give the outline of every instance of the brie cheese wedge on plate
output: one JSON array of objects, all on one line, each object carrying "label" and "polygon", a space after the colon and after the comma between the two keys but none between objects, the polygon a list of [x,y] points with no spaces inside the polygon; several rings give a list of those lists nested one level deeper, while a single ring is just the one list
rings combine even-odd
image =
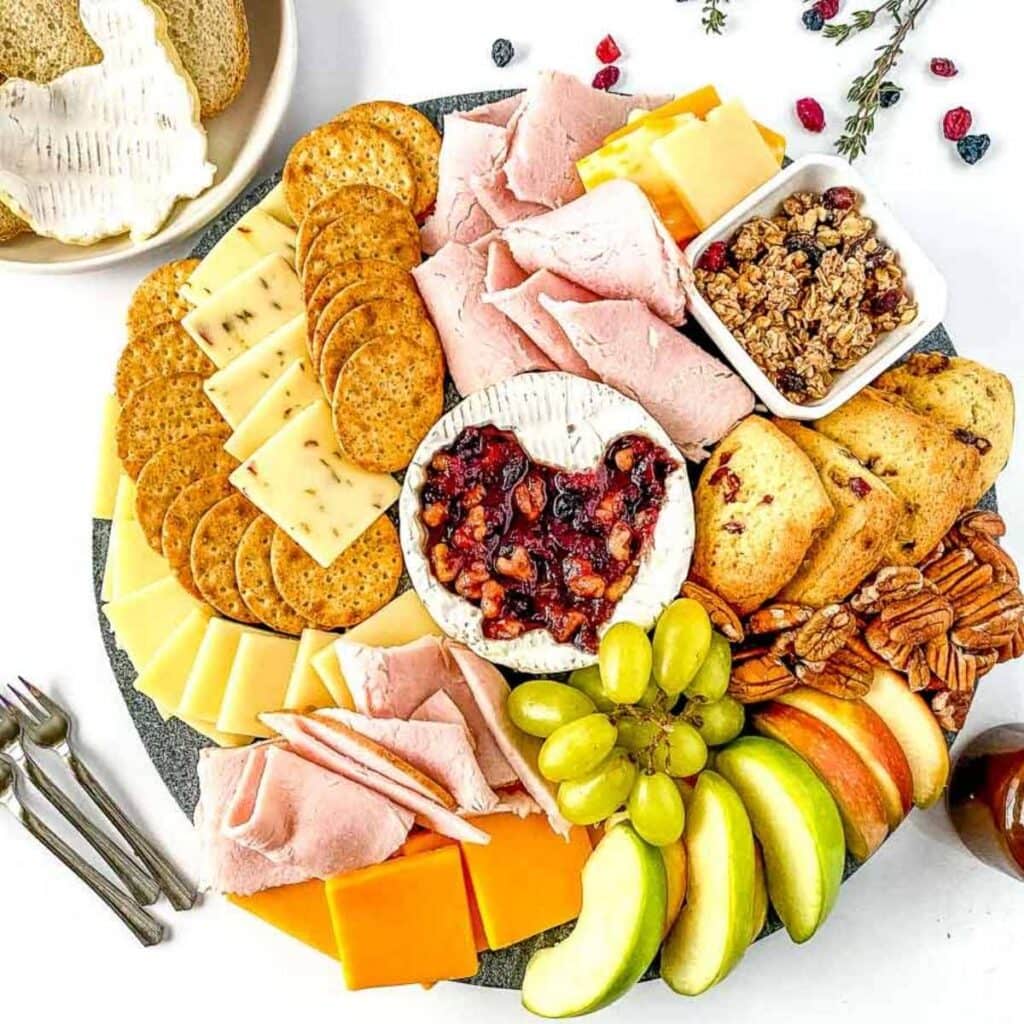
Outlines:
[{"label": "brie cheese wedge on plate", "polygon": [[451,445],[467,427],[489,425],[513,433],[529,457],[538,463],[577,473],[595,468],[604,457],[610,444],[628,435],[642,435],[665,450],[677,466],[665,478],[664,495],[650,541],[641,552],[633,582],[598,629],[599,636],[618,621],[631,621],[649,630],[662,610],[678,595],[689,569],[694,537],[694,519],[692,497],[684,459],[662,428],[639,404],[607,386],[561,372],[523,374],[471,395],[445,416],[426,435],[407,471],[400,500],[400,531],[405,562],[413,586],[432,618],[447,634],[490,661],[527,673],[559,673],[595,664],[596,654],[569,643],[558,642],[547,628],[531,628],[512,640],[486,637],[482,610],[438,581],[426,551],[428,535],[421,516],[421,495],[434,455]]}]

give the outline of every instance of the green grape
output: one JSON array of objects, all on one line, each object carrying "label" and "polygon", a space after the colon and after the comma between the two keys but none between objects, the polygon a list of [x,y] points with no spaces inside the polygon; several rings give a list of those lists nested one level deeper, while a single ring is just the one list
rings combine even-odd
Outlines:
[{"label": "green grape", "polygon": [[617,738],[617,729],[605,715],[595,713],[575,720],[559,728],[546,739],[540,750],[538,763],[541,772],[549,781],[560,782],[585,775],[604,761],[614,746]]},{"label": "green grape", "polygon": [[616,812],[627,800],[637,775],[637,768],[624,750],[616,749],[600,765],[584,776],[571,780],[562,782],[558,789],[557,799],[560,812],[569,821],[578,825],[592,825],[604,820]]},{"label": "green grape", "polygon": [[706,766],[708,754],[707,745],[696,728],[689,723],[677,718],[671,725],[655,748],[653,755],[654,767],[676,778],[685,778],[695,775]]},{"label": "green grape", "polygon": [[745,724],[745,707],[730,696],[713,702],[694,702],[688,705],[684,712],[684,718],[694,726],[708,745],[717,747],[729,743],[741,733]]},{"label": "green grape", "polygon": [[546,738],[562,726],[595,712],[594,702],[580,690],[562,683],[545,679],[527,681],[511,691],[507,704],[508,712],[514,724],[526,733],[541,738]]},{"label": "green grape", "polygon": [[679,839],[683,831],[685,814],[682,797],[673,779],[663,772],[656,772],[652,774],[641,774],[637,779],[630,794],[627,806],[631,822],[639,835],[650,844],[657,846],[666,846]]},{"label": "green grape", "polygon": [[725,637],[713,631],[708,653],[690,684],[686,687],[685,694],[688,698],[713,702],[725,696],[730,679],[732,660],[731,648]]},{"label": "green grape", "polygon": [[644,696],[651,675],[652,659],[651,643],[643,629],[633,623],[620,622],[610,628],[600,641],[599,650],[600,676],[604,690],[608,697],[620,704],[634,704]]},{"label": "green grape", "polygon": [[615,702],[610,699],[603,689],[599,666],[595,665],[573,671],[568,678],[568,685],[580,690],[590,698],[598,711],[610,711],[616,707]]},{"label": "green grape", "polygon": [[657,724],[651,721],[631,716],[619,718],[618,725],[618,744],[630,752],[636,752],[650,746],[656,737],[659,730]]},{"label": "green grape", "polygon": [[657,685],[652,679],[648,684],[646,689],[640,699],[636,702],[638,706],[649,709],[659,703],[662,695],[662,692]]},{"label": "green grape", "polygon": [[662,614],[655,629],[653,648],[653,668],[655,681],[668,695],[678,695],[688,686],[707,656],[711,641],[711,624],[707,613],[699,603],[691,599],[683,598],[672,602]]}]

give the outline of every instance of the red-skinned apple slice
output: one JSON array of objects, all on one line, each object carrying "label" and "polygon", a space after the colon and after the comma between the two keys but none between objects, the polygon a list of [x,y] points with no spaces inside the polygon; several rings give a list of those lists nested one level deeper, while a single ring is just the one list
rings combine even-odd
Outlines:
[{"label": "red-skinned apple slice", "polygon": [[885,721],[901,746],[910,765],[913,778],[913,797],[916,807],[927,808],[935,804],[942,795],[950,776],[950,759],[944,735],[929,707],[919,695],[911,691],[902,676],[891,670],[876,668],[872,689],[865,698],[866,703]]},{"label": "red-skinned apple slice", "polygon": [[777,698],[779,703],[804,711],[832,729],[853,748],[870,770],[882,797],[890,829],[895,829],[913,806],[913,778],[909,762],[901,746],[883,718],[863,701],[837,698],[803,686]]},{"label": "red-skinned apple slice", "polygon": [[835,800],[842,818],[848,849],[860,862],[868,859],[883,842],[889,831],[887,812],[878,784],[866,764],[846,740],[822,721],[799,708],[779,703],[769,703],[753,714],[752,722],[757,731],[788,746],[810,764]]}]

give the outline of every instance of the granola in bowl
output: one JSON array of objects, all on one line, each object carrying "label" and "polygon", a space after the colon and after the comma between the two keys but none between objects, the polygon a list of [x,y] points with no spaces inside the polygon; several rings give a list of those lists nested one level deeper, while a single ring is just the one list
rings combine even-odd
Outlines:
[{"label": "granola in bowl", "polygon": [[695,271],[696,285],[715,313],[773,383],[790,401],[801,404],[822,399],[830,390],[835,374],[856,364],[886,333],[915,320],[919,310],[907,291],[904,273],[895,252],[876,237],[874,222],[860,213],[860,197],[853,189],[841,186],[821,192],[799,191],[785,199],[775,217],[756,217],[743,224],[727,242],[715,242],[703,252]]}]

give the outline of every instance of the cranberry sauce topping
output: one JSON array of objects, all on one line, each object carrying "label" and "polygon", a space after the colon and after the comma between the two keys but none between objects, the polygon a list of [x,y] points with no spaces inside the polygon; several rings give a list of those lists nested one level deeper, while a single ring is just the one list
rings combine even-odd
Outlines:
[{"label": "cranberry sauce topping", "polygon": [[547,628],[558,642],[571,642],[582,650],[596,651],[598,629],[634,580],[639,560],[650,544],[665,495],[665,480],[678,466],[666,450],[645,436],[627,434],[609,445],[601,462],[589,471],[569,472],[532,461],[513,433],[489,425],[468,427],[432,459],[422,491],[420,516],[428,535],[426,549],[434,576],[446,587],[482,609],[484,635],[490,639],[512,639],[534,629]]}]

